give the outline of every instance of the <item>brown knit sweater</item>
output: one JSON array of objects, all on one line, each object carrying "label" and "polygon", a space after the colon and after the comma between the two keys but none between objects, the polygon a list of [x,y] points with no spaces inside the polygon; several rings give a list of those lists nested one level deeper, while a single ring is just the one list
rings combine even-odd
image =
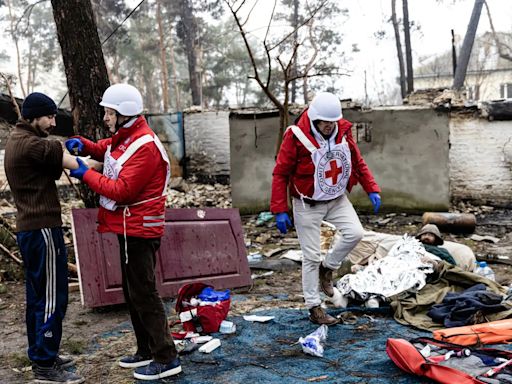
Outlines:
[{"label": "brown knit sweater", "polygon": [[57,227],[62,225],[60,204],[55,180],[59,179],[63,170],[62,166],[63,148],[59,141],[45,139],[43,135],[30,125],[25,122],[19,122],[6,143],[4,165],[7,178],[17,209],[16,227],[17,231],[25,231]]}]

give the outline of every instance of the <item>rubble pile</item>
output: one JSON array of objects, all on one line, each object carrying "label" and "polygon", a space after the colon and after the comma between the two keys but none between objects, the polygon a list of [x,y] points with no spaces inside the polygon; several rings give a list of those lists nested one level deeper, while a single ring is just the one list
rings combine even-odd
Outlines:
[{"label": "rubble pile", "polygon": [[170,208],[182,208],[205,207],[228,208],[232,207],[231,193],[230,186],[217,183],[213,185],[197,183],[193,178],[186,181],[180,177],[171,180],[167,196],[166,206]]}]

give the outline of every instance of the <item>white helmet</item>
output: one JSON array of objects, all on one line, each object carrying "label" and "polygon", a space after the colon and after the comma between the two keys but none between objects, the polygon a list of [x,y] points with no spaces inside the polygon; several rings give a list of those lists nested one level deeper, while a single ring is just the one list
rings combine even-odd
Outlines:
[{"label": "white helmet", "polygon": [[342,112],[341,103],[339,99],[333,94],[328,92],[319,92],[313,99],[309,107],[308,111],[308,115],[311,121],[319,120],[328,121],[337,121],[343,117]]},{"label": "white helmet", "polygon": [[115,84],[106,89],[103,95],[100,105],[104,107],[111,108],[117,111],[120,115],[127,116],[135,116],[139,114],[143,111],[143,102],[141,94],[136,88],[128,84]]}]

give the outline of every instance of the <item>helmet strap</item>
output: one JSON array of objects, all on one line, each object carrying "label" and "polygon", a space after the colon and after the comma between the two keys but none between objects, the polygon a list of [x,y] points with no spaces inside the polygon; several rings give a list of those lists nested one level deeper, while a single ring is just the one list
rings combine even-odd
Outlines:
[{"label": "helmet strap", "polygon": [[125,125],[131,118],[128,117],[127,119],[122,122],[120,122],[120,117],[125,117],[127,116],[121,115],[117,110],[116,112],[116,117],[115,132],[117,133],[119,129]]}]

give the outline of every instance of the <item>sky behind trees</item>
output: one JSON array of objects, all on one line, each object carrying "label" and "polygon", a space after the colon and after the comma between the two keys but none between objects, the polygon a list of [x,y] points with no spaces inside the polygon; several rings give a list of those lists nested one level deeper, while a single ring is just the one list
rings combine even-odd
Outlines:
[{"label": "sky behind trees", "polygon": [[[373,105],[397,103],[399,101],[398,66],[393,31],[389,19],[391,11],[391,0],[338,0],[338,7],[348,9],[348,14],[339,16],[336,27],[343,34],[341,47],[333,47],[331,55],[338,56],[343,60],[342,72],[348,74],[330,79],[330,83],[335,85],[341,98],[349,98],[360,101],[369,99]],[[409,0],[409,18],[414,24],[411,33],[414,67],[418,66],[430,57],[441,54],[451,49],[451,29],[453,28],[460,44],[464,37],[471,13],[474,0]],[[492,14],[495,27],[498,31],[512,33],[512,2],[508,0],[487,0]],[[255,9],[248,24],[248,30],[253,32],[253,37],[260,38],[265,32],[270,10],[274,0],[259,0],[259,4]],[[41,73],[43,80],[38,89],[58,99],[66,92],[62,74],[54,70]],[[4,32],[1,37],[2,47],[6,47],[11,59],[0,62],[0,72],[16,73],[15,56],[11,48],[12,42]],[[478,29],[479,35],[489,30],[487,13],[484,7]],[[125,0],[130,9],[139,3],[139,0]],[[401,1],[397,1],[397,7],[401,16]],[[223,20],[232,16],[228,12],[224,12]],[[277,33],[279,29],[279,22],[272,30]],[[16,95],[20,95],[19,89],[15,91]],[[1,13],[7,12],[4,7]],[[136,12],[132,17],[138,17]]]}]

